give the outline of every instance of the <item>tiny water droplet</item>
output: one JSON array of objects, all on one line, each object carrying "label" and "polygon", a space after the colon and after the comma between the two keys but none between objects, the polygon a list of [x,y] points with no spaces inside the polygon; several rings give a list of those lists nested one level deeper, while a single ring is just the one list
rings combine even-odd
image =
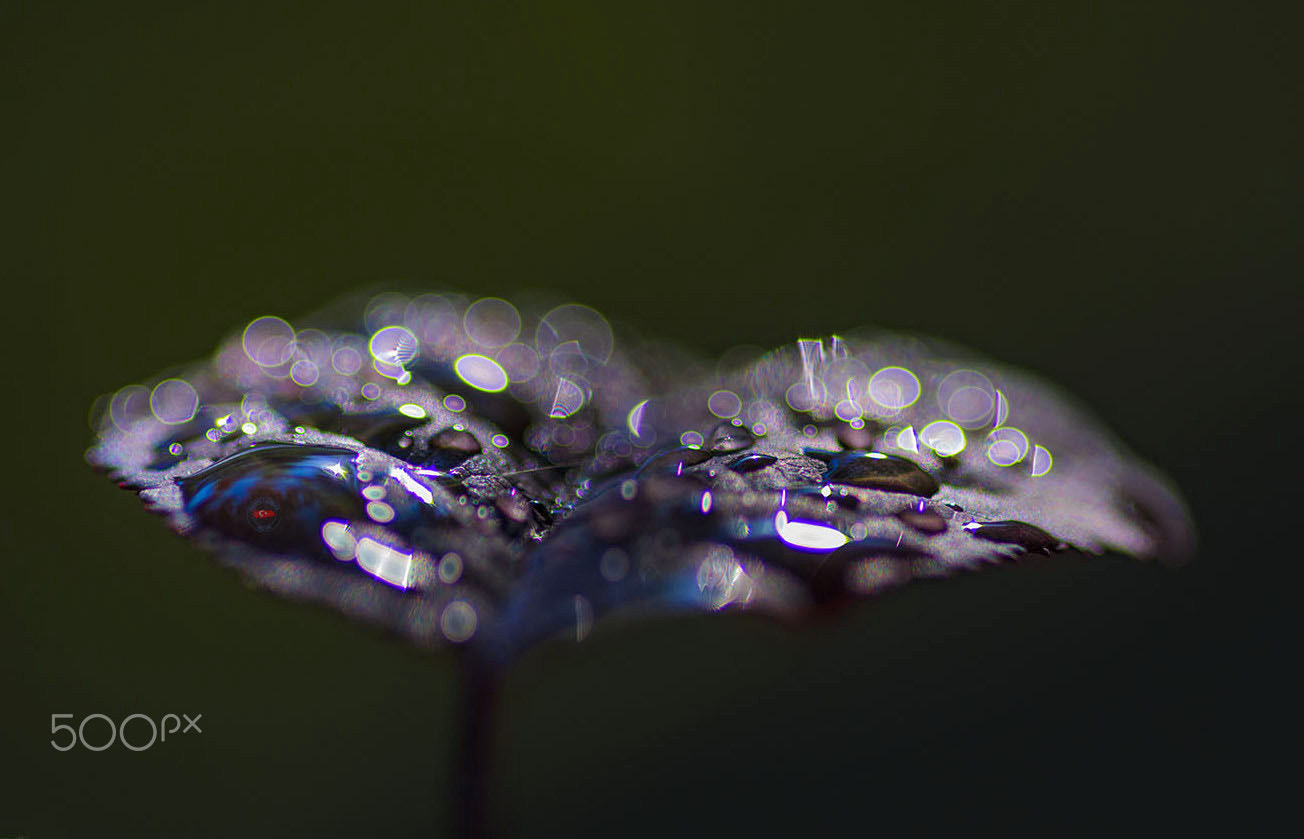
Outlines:
[{"label": "tiny water droplet", "polygon": [[429,420],[411,417],[396,411],[385,411],[373,413],[346,415],[340,417],[338,424],[341,432],[356,439],[372,448],[380,449],[399,457],[403,457],[403,450],[398,446],[398,442],[407,432],[426,424]]}]

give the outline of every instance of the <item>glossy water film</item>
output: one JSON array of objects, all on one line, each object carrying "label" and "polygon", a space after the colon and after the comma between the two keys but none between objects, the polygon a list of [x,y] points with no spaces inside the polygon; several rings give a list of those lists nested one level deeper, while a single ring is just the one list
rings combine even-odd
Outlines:
[{"label": "glossy water film", "polygon": [[920,337],[874,333],[802,339],[763,355],[741,350],[712,365],[667,346],[622,340],[601,313],[576,303],[539,307],[495,297],[390,294],[376,296],[339,315],[299,323],[268,314],[240,328],[206,362],[147,384],[131,384],[99,402],[89,460],[247,577],[284,595],[316,601],[398,631],[418,644],[455,644],[492,663],[504,663],[541,638],[587,635],[594,622],[614,613],[747,609],[795,617],[903,584],[1027,555],[1072,550],[1181,561],[1193,550],[1193,532],[1181,500],[1154,470],[1128,453],[1105,429],[1028,375]]}]

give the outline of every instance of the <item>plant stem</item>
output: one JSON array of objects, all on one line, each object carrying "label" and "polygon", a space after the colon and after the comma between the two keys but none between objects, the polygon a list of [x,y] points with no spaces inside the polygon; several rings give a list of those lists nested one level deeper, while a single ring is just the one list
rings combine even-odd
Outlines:
[{"label": "plant stem", "polygon": [[452,791],[455,797],[452,808],[457,820],[457,835],[466,839],[484,839],[490,835],[488,801],[494,713],[497,702],[498,678],[482,663],[467,655],[464,662],[458,717],[457,748]]}]

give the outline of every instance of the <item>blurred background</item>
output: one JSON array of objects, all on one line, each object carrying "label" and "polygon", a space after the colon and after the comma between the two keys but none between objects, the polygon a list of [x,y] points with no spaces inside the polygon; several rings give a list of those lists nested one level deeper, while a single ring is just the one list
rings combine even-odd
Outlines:
[{"label": "blurred background", "polygon": [[[304,5],[295,6],[0,3],[0,129],[10,482],[0,594],[0,836],[437,836],[446,832],[455,671],[450,663],[320,610],[252,592],[83,464],[92,398],[209,352],[229,332],[262,313],[294,317],[364,285],[459,290],[479,296],[546,288],[706,354],[872,324],[934,333],[1036,371],[1072,391],[1184,488],[1202,531],[1198,561],[1177,571],[1113,558],[1059,558],[906,589],[800,633],[744,617],[602,626],[582,643],[539,647],[512,672],[503,699],[492,798],[498,823],[515,835],[896,834],[1260,832],[1286,813],[1286,778],[1267,769],[1298,732],[1292,541],[1301,369],[1294,290],[1302,271],[1298,24],[1262,7],[1110,2],[719,4]],[[57,752],[49,745],[51,713],[163,716],[202,713],[202,731],[143,751]]]}]

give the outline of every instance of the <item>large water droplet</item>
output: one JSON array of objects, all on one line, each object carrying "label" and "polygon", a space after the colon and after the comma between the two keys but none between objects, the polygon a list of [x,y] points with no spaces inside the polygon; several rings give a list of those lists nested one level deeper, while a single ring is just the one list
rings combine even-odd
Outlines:
[{"label": "large water droplet", "polygon": [[187,511],[199,521],[234,539],[277,548],[318,544],[322,522],[328,518],[346,520],[358,517],[362,508],[353,463],[356,453],[345,448],[313,445],[269,444],[246,449],[178,481]]},{"label": "large water droplet", "polygon": [[934,495],[939,490],[939,484],[934,478],[914,463],[906,458],[875,453],[849,453],[833,459],[824,477],[825,482],[893,492],[907,493],[927,497]]}]

